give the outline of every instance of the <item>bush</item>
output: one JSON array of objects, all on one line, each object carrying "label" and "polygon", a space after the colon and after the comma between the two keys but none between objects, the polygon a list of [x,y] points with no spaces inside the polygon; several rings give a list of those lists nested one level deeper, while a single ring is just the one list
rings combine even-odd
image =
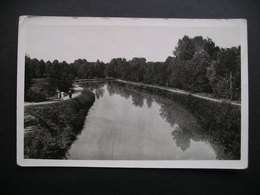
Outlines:
[{"label": "bush", "polygon": [[38,102],[45,101],[46,99],[45,95],[34,91],[30,89],[25,93],[25,101],[32,102]]},{"label": "bush", "polygon": [[24,126],[25,130],[24,141],[24,154],[25,158],[44,159],[59,159],[66,158],[66,153],[80,131],[82,130],[87,112],[92,105],[95,99],[94,94],[90,91],[83,91],[81,95],[73,99],[51,104],[29,106],[25,107],[25,121]]}]

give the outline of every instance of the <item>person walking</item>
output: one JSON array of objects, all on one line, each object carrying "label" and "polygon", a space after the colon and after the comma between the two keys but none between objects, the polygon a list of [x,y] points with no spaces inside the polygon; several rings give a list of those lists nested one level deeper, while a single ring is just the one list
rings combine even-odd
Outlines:
[{"label": "person walking", "polygon": [[68,91],[69,97],[70,98],[72,98],[72,91],[70,90]]},{"label": "person walking", "polygon": [[61,94],[59,89],[57,89],[56,93],[57,91],[57,95],[58,101],[61,97]]},{"label": "person walking", "polygon": [[61,100],[64,100],[64,92],[62,90],[61,95]]}]

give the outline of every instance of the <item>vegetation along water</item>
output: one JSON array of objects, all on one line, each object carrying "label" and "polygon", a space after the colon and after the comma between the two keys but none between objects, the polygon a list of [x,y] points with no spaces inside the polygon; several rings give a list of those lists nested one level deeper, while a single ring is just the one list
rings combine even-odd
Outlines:
[{"label": "vegetation along water", "polygon": [[[125,159],[120,153],[128,152],[128,158],[132,158],[131,152],[138,152],[134,158],[141,159],[157,159],[156,154],[152,155],[150,151],[157,151],[152,147],[148,147],[147,139],[150,135],[151,140],[157,139],[158,143],[163,143],[158,147],[163,155],[160,159],[172,159],[171,146],[177,152],[180,159],[192,159],[193,155],[187,156],[188,148],[194,149],[195,146],[206,152],[202,155],[194,155],[199,159],[240,159],[240,150],[241,134],[240,130],[241,114],[240,106],[228,103],[236,101],[238,105],[241,99],[240,46],[229,48],[220,48],[209,38],[205,39],[200,36],[192,38],[184,36],[178,43],[173,52],[174,56],[170,56],[163,62],[147,62],[145,58],[136,57],[130,60],[122,58],[113,58],[108,64],[101,61],[89,62],[85,59],[79,59],[70,64],[64,61],[60,62],[56,59],[52,62],[35,59],[27,55],[25,59],[25,101],[34,102],[47,100],[55,95],[57,88],[65,93],[70,90],[75,79],[89,79],[112,78],[116,80],[98,86],[93,83],[85,87],[89,90],[84,91],[80,97],[50,105],[37,105],[25,107],[25,126],[24,153],[26,158],[86,158],[76,153],[85,143],[79,135],[79,142],[72,143],[82,130],[82,138],[90,139],[89,134],[97,137],[96,142],[106,143],[114,154],[103,155],[101,146],[100,153],[94,149],[95,144],[93,139],[92,145],[86,145],[86,149],[90,148],[97,153],[87,154],[98,159]],[[223,100],[222,103],[199,98],[192,95],[170,92],[159,87],[150,87],[144,84],[156,85],[166,88],[172,88],[186,91],[193,94],[198,94]],[[151,125],[155,121],[166,129],[173,129],[168,138],[165,133],[159,134]],[[119,122],[114,119],[112,115],[121,110],[124,104],[129,113]],[[137,145],[132,145],[132,151],[127,149],[122,143],[128,143],[130,138],[126,136],[130,134],[139,141],[139,149],[137,142],[133,141]],[[133,120],[137,115],[145,121],[138,126]],[[100,137],[93,130],[107,136]],[[118,143],[118,150],[111,149]],[[104,111],[107,115],[103,116],[100,110]],[[147,113],[154,117],[154,121],[149,117]],[[123,126],[127,127],[123,131],[119,131]],[[93,109],[86,115],[93,104]],[[121,79],[126,82],[121,82],[115,79]],[[144,105],[143,101],[147,102],[147,108]],[[132,127],[130,127],[129,121],[132,121]],[[147,145],[141,145],[143,140]],[[99,130],[94,126],[100,126]],[[138,85],[130,82],[140,83]],[[99,113],[99,118],[95,114]],[[170,142],[169,137],[173,137]],[[96,101],[93,93],[96,95]]]},{"label": "vegetation along water", "polygon": [[88,111],[92,105],[95,99],[94,94],[90,91],[84,90],[79,97],[72,99],[51,104],[25,106],[25,115],[24,126],[25,130],[24,139],[24,154],[25,158],[58,159],[64,158],[66,152],[72,143],[76,138],[79,132],[81,131]]}]

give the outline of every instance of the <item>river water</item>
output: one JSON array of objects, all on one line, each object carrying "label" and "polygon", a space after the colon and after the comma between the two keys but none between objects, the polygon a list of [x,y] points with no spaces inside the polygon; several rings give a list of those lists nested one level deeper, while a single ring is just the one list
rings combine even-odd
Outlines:
[{"label": "river water", "polygon": [[197,119],[183,107],[169,99],[143,92],[123,88],[114,83],[93,83],[85,86],[94,92],[96,96],[96,100],[88,114],[82,131],[67,153],[67,159],[94,160],[212,160],[217,159],[217,148],[209,140],[209,136],[205,134]]}]

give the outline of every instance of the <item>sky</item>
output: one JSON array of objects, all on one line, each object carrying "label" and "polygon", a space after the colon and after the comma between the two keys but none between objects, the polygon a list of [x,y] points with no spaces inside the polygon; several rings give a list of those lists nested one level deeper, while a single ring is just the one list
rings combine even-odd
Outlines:
[{"label": "sky", "polygon": [[26,27],[26,53],[32,58],[42,59],[45,61],[52,61],[56,59],[60,61],[66,61],[70,63],[77,59],[85,59],[88,61],[93,62],[98,59],[106,63],[110,61],[113,58],[126,58],[128,61],[134,57],[145,57],[149,61],[165,61],[168,56],[173,56],[172,52],[177,45],[179,39],[186,35],[190,37],[201,36],[205,38],[209,37],[214,41],[217,46],[226,48],[240,45],[240,32],[238,27],[205,27],[159,26],[125,26],[115,25],[117,26],[101,25],[84,26],[80,25],[31,25]]}]

